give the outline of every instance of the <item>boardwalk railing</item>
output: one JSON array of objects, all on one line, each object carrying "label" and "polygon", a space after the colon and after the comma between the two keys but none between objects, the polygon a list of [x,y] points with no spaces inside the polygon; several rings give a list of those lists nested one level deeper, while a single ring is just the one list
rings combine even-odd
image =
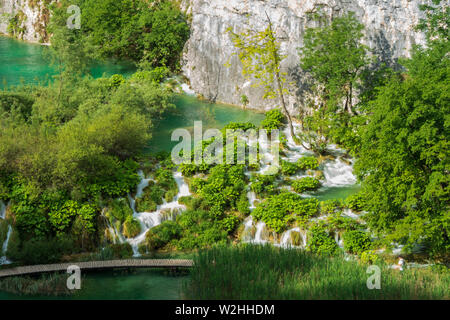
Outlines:
[{"label": "boardwalk railing", "polygon": [[188,268],[193,266],[193,260],[173,259],[129,259],[127,260],[94,261],[84,262],[76,262],[56,264],[38,265],[18,267],[11,268],[0,270],[0,278],[4,277],[43,273],[62,271],[67,271],[69,266],[77,266],[82,270],[122,268]]}]

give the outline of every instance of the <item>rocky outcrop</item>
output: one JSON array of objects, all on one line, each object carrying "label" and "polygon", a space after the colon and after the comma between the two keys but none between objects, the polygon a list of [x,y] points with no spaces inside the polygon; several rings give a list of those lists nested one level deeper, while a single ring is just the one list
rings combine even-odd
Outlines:
[{"label": "rocky outcrop", "polygon": [[[229,26],[238,31],[250,26],[254,29],[261,30],[267,26],[266,11],[274,25],[283,51],[287,56],[282,66],[295,84],[291,91],[296,93],[289,99],[290,110],[297,110],[298,104],[302,97],[302,73],[299,67],[298,48],[302,46],[304,31],[311,23],[307,18],[307,13],[312,11],[320,4],[325,4],[328,14],[339,15],[347,11],[353,11],[366,28],[364,41],[375,53],[388,63],[394,63],[398,57],[408,56],[412,45],[424,43],[424,35],[414,31],[414,27],[422,16],[419,5],[427,0],[256,0],[185,0],[181,5],[191,18],[191,35],[186,45],[183,60],[183,70],[195,92],[211,100],[240,105],[240,97],[245,94],[249,99],[248,107],[259,109],[269,109],[279,102],[262,100],[262,90],[256,90],[241,75],[241,67],[237,57],[231,55],[235,50],[226,31]],[[231,62],[231,67],[226,67],[227,62]]]},{"label": "rocky outcrop", "polygon": [[49,4],[51,0],[0,0],[0,33],[11,35],[19,39],[32,42],[47,43],[48,41],[47,27],[50,17]]}]

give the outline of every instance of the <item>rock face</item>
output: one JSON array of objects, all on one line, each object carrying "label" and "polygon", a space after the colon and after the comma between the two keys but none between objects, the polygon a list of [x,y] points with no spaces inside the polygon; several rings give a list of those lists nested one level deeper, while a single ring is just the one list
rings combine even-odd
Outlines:
[{"label": "rock face", "polygon": [[32,42],[37,42],[44,43],[48,42],[48,35],[46,29],[50,16],[50,12],[48,8],[50,1],[48,0],[0,0],[0,33],[7,34],[14,36],[20,39]]},{"label": "rock face", "polygon": [[[414,31],[414,27],[423,16],[418,6],[429,1],[423,0],[253,0],[184,0],[181,7],[191,16],[191,35],[186,45],[183,60],[183,70],[195,92],[211,100],[239,105],[241,96],[246,95],[249,100],[248,107],[263,110],[268,110],[280,102],[262,100],[262,90],[251,87],[251,82],[245,80],[241,75],[241,66],[237,57],[232,55],[235,50],[225,29],[232,27],[235,32],[251,26],[254,30],[261,30],[267,27],[266,11],[272,21],[283,52],[288,55],[282,66],[289,76],[289,80],[295,82],[295,88],[291,88],[294,93],[289,99],[290,109],[295,113],[302,96],[302,75],[299,65],[298,48],[302,46],[305,29],[313,23],[307,19],[307,13],[316,9],[318,4],[326,4],[325,10],[330,15],[337,16],[351,10],[365,26],[365,43],[379,56],[388,63],[394,63],[398,57],[407,56],[413,44],[423,44],[425,39],[423,35]],[[227,62],[231,63],[231,67],[226,67]]]}]

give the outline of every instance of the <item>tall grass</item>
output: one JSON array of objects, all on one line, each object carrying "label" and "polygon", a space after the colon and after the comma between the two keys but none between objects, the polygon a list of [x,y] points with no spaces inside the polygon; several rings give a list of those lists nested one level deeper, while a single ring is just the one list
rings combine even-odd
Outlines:
[{"label": "tall grass", "polygon": [[0,290],[11,293],[21,295],[57,296],[67,296],[75,293],[67,288],[67,274],[51,273],[49,274],[44,274],[37,276],[22,276],[0,279]]},{"label": "tall grass", "polygon": [[183,285],[184,296],[189,299],[246,299],[253,300],[276,299],[443,299],[449,299],[450,276],[448,272],[439,273],[428,270],[406,270],[402,272],[390,269],[386,266],[380,265],[381,273],[381,290],[367,288],[367,280],[371,273],[366,273],[367,266],[360,265],[354,261],[347,261],[340,257],[328,257],[313,255],[304,251],[293,249],[283,249],[266,246],[244,245],[246,246],[215,248],[200,252],[194,258],[194,267],[191,271],[191,279]]}]

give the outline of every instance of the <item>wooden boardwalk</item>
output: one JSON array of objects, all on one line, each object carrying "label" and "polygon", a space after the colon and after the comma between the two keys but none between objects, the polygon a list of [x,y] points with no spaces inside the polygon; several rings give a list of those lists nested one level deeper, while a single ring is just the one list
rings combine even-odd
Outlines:
[{"label": "wooden boardwalk", "polygon": [[56,264],[38,265],[18,267],[4,269],[0,270],[0,278],[5,277],[44,273],[62,271],[66,272],[69,266],[77,266],[82,270],[108,269],[119,268],[188,268],[193,266],[193,260],[171,259],[129,259],[127,260],[94,261],[84,262],[76,262]]}]

